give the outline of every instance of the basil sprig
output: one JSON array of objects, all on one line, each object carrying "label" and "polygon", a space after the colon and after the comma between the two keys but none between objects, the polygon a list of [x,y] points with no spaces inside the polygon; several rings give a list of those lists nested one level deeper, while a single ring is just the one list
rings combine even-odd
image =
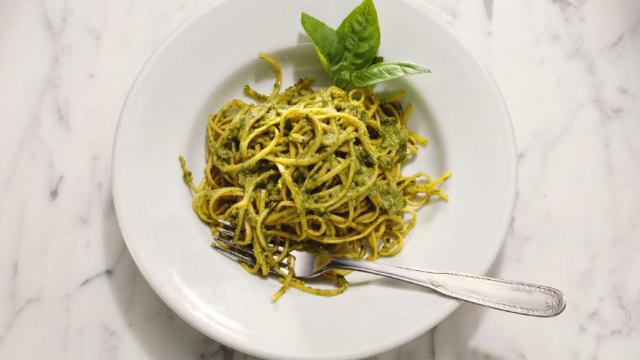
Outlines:
[{"label": "basil sprig", "polygon": [[336,30],[319,20],[303,12],[301,16],[301,25],[313,43],[321,63],[323,67],[335,85],[342,88],[370,86],[379,82],[414,74],[426,73],[430,71],[412,62],[402,61],[385,62],[382,57],[376,56],[380,43],[380,29],[376,10],[372,0],[363,0],[342,22]]}]

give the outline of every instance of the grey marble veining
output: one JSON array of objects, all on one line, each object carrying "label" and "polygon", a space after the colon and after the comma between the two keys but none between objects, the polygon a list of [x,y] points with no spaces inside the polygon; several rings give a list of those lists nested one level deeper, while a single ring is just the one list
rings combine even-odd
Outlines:
[{"label": "grey marble veining", "polygon": [[[464,305],[432,331],[399,348],[374,357],[381,360],[404,359],[640,359],[640,261],[640,75],[640,1],[546,0],[535,1],[457,0],[423,0],[441,12],[441,16],[461,38],[481,56],[501,88],[512,115],[519,151],[518,199],[504,247],[491,272],[496,276],[551,284],[564,290],[570,302],[560,318],[534,319]],[[0,278],[0,359],[107,359],[252,359],[245,355],[215,343],[187,325],[161,302],[139,273],[125,247],[115,217],[111,196],[110,173],[111,148],[117,117],[131,82],[150,53],[174,27],[207,2],[194,0],[174,1],[25,0],[0,2]]]}]

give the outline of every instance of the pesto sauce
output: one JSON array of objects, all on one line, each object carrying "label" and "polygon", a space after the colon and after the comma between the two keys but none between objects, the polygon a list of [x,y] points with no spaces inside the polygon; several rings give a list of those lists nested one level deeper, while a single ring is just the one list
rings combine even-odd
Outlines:
[{"label": "pesto sauce", "polygon": [[376,165],[377,161],[375,156],[369,153],[360,145],[359,145],[355,147],[356,157],[360,163],[362,165],[366,167],[373,167]]},{"label": "pesto sauce", "polygon": [[370,120],[367,112],[363,109],[361,105],[358,105],[349,103],[344,105],[344,107],[342,111],[357,118],[362,122],[366,125]]},{"label": "pesto sauce", "polygon": [[372,191],[372,195],[377,195],[381,200],[380,208],[386,213],[390,214],[394,214],[400,211],[405,205],[405,199],[402,193],[394,187],[387,185],[376,185]]},{"label": "pesto sauce", "polygon": [[244,187],[246,188],[246,185],[254,180],[256,176],[252,172],[250,168],[248,169],[244,169],[238,172],[238,183]]},{"label": "pesto sauce", "polygon": [[337,135],[333,132],[328,132],[323,135],[322,145],[329,146],[334,143],[337,138]]},{"label": "pesto sauce", "polygon": [[230,162],[232,155],[230,151],[224,147],[217,147],[215,151],[216,158],[215,156],[215,158],[219,164],[224,165],[228,165]]},{"label": "pesto sauce", "polygon": [[236,221],[239,215],[240,211],[238,208],[234,208],[233,210],[232,208],[228,215],[228,219],[231,221]]},{"label": "pesto sauce", "polygon": [[381,169],[389,169],[406,158],[407,148],[408,131],[398,123],[398,119],[391,117],[383,117],[381,121],[382,132],[380,134],[383,139],[382,146],[382,153],[378,158]]}]

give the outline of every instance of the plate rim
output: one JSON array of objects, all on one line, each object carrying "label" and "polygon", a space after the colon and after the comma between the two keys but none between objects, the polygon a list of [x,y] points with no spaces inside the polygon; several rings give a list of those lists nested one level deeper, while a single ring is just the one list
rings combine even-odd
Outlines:
[{"label": "plate rim", "polygon": [[[363,350],[325,355],[305,354],[292,354],[276,350],[253,347],[250,342],[239,341],[216,328],[205,326],[203,321],[184,306],[182,302],[173,297],[154,281],[147,268],[143,265],[130,242],[128,232],[119,209],[122,205],[118,193],[119,186],[117,164],[119,143],[122,138],[121,134],[122,126],[133,96],[139,91],[141,80],[150,70],[166,49],[178,35],[205,14],[219,6],[233,0],[214,0],[197,10],[167,34],[139,68],[127,93],[118,117],[111,154],[111,171],[112,197],[119,228],[126,246],[137,268],[158,297],[174,312],[180,316],[187,324],[213,340],[249,355],[272,359],[297,360],[307,360],[360,358],[379,354],[405,344],[435,327],[456,310],[464,302],[453,300],[443,305],[441,314],[433,317],[431,322],[425,322],[425,326],[419,326],[387,343],[378,346],[374,345]],[[503,95],[491,72],[472,47],[468,46],[466,42],[457,36],[450,25],[440,18],[446,16],[443,12],[431,5],[419,0],[401,0],[430,19],[438,27],[453,38],[474,64],[478,66],[497,96],[499,107],[504,114],[509,134],[506,141],[511,149],[510,160],[512,171],[511,177],[512,189],[509,189],[508,200],[508,207],[501,225],[500,238],[479,262],[481,270],[478,275],[487,274],[503,246],[511,221],[517,197],[518,173],[517,145],[515,131],[509,110]]]}]

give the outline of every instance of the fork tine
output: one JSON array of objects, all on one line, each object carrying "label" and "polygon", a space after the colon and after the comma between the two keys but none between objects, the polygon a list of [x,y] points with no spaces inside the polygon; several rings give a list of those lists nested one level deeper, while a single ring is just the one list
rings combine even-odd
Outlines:
[{"label": "fork tine", "polygon": [[[233,241],[232,241],[235,235],[234,231],[225,228],[219,227],[215,227],[216,235],[213,235],[213,238],[219,241],[223,242],[231,247],[235,247],[240,250],[245,250],[245,248],[238,248]],[[276,247],[278,252],[282,252],[284,249],[284,247],[280,245]],[[220,222],[222,220],[217,220]]]},{"label": "fork tine", "polygon": [[248,249],[238,245],[227,239],[221,238],[222,237],[213,236],[213,240],[221,242],[223,243],[246,256],[249,256],[254,257],[253,252],[252,252]]},{"label": "fork tine", "polygon": [[252,259],[246,256],[230,250],[229,249],[225,249],[219,246],[214,244],[212,248],[228,258],[235,261],[242,262],[250,266],[251,266],[255,265],[255,261]]},{"label": "fork tine", "polygon": [[[224,249],[230,251],[236,251],[240,253],[240,255],[251,258],[255,256],[252,251],[247,248],[238,245],[229,240],[213,236],[213,239],[221,242],[228,246],[228,247],[232,249]],[[283,260],[279,265],[283,268],[286,268],[286,264]],[[284,247],[280,246],[276,249],[282,253]],[[218,246],[216,243],[211,246]]]},{"label": "fork tine", "polygon": [[233,228],[236,227],[233,224],[227,221],[220,219],[215,219],[217,222],[225,226]]},{"label": "fork tine", "polygon": [[[224,220],[216,219],[217,222],[223,225],[231,228],[232,230],[218,226],[215,229],[216,234],[212,236],[215,241],[225,244],[228,248],[224,248],[215,243],[211,245],[215,250],[217,250],[232,260],[241,261],[252,266],[255,264],[255,255],[250,249],[236,244],[233,240],[235,234],[233,230],[236,226]],[[288,271],[288,265],[286,261],[280,261],[278,265],[283,270]],[[273,256],[279,256],[276,254],[284,252],[284,246],[276,246],[277,253]]]},{"label": "fork tine", "polygon": [[234,232],[230,230],[224,228],[218,227],[216,227],[216,232],[217,230],[218,235],[225,236],[232,238],[234,237]]}]

